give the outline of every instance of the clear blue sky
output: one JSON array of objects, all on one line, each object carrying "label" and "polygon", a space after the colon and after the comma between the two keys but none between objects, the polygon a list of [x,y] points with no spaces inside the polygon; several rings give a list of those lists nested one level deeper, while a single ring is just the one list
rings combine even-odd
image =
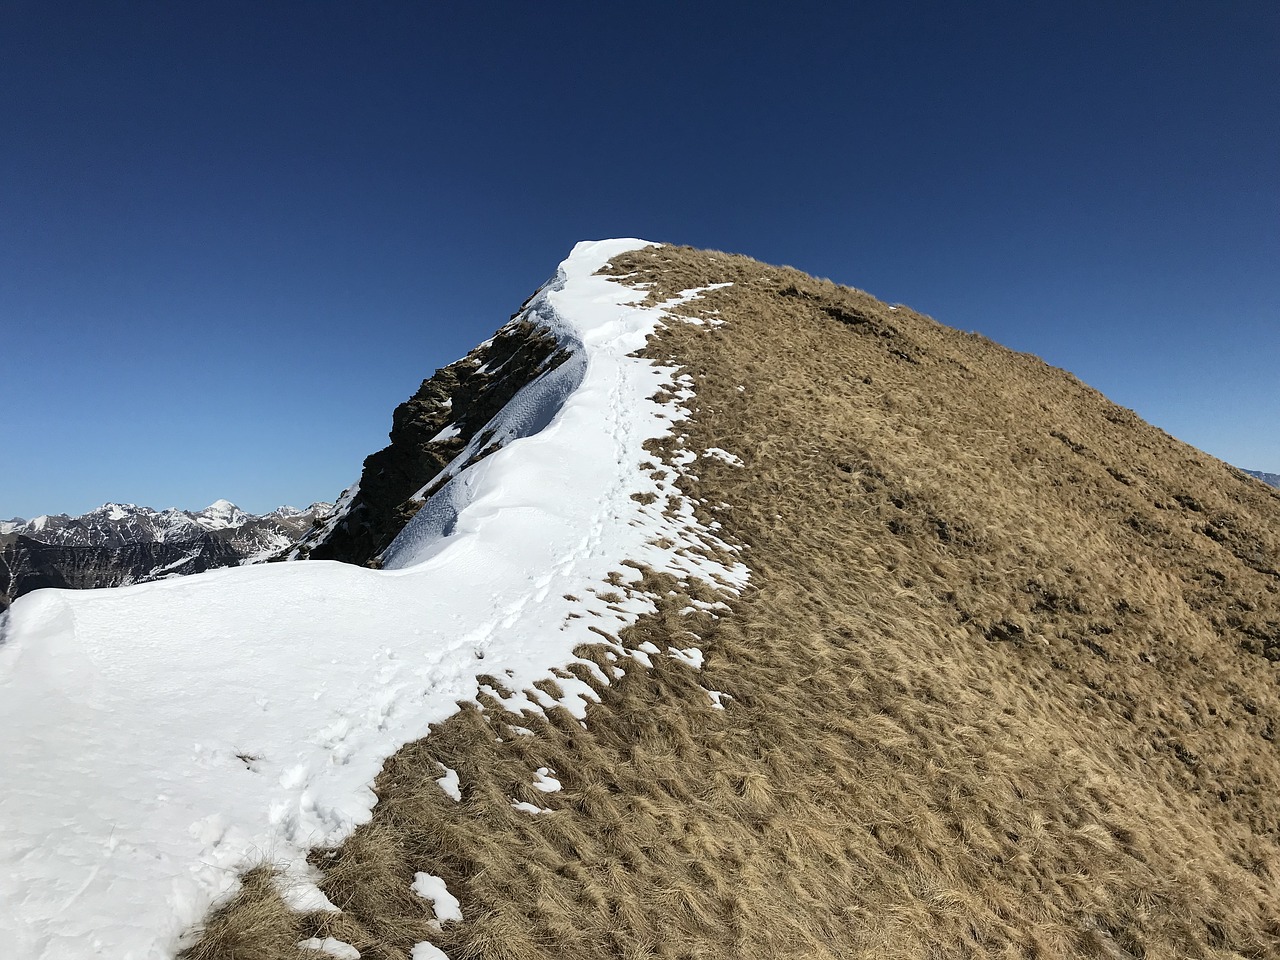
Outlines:
[{"label": "clear blue sky", "polygon": [[0,3],[0,517],[83,511],[110,499],[195,509],[223,496],[252,511],[334,497],[385,440],[392,409],[432,372],[492,333],[581,238],[635,236],[740,252],[850,284],[1060,365],[1169,432],[1237,465],[1280,472],[1280,5],[1266,2],[1156,2],[779,4],[769,13],[730,3],[51,3]]}]

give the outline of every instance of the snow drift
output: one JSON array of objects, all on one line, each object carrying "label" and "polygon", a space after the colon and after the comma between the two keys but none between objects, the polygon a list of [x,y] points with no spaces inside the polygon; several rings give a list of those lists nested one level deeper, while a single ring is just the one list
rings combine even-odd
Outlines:
[{"label": "snow drift", "polygon": [[[601,640],[586,624],[613,633],[651,607],[641,595],[610,605],[590,598],[610,574],[639,577],[624,560],[732,586],[745,583],[746,567],[675,552],[692,539],[730,551],[697,525],[690,510],[645,508],[644,500],[679,503],[678,475],[647,473],[645,441],[669,434],[687,396],[670,371],[633,356],[666,313],[637,305],[643,295],[595,272],[615,255],[647,244],[633,239],[580,244],[520,316],[552,331],[572,358],[525,386],[484,432],[508,442],[486,457],[468,447],[454,462],[459,466],[388,550],[383,572],[323,561],[226,569],[182,579],[103,591],[37,591],[14,604],[0,648],[0,937],[18,960],[100,957],[142,960],[172,956],[186,932],[250,865],[265,860],[284,866],[299,903],[324,904],[321,892],[308,882],[307,849],[335,843],[368,817],[375,799],[370,787],[385,757],[476,696],[479,673],[507,678],[513,708],[542,709],[553,701],[531,685],[553,667],[571,662],[576,645]],[[587,685],[560,678],[564,706],[582,716],[593,693]],[[652,398],[665,386],[677,399],[664,405]]]}]

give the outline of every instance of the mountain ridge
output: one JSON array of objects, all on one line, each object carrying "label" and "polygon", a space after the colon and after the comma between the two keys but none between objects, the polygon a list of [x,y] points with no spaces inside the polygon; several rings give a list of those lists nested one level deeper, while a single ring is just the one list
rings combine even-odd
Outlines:
[{"label": "mountain ridge", "polygon": [[[170,736],[140,743],[166,799],[121,748],[108,755],[142,785],[135,807],[118,811],[109,836],[137,847],[136,871],[155,870],[153,821],[163,819],[174,872],[137,903],[127,934],[174,923],[173,889],[188,906],[211,888],[226,894],[182,944],[188,960],[296,960],[301,948],[377,960],[626,958],[1200,957],[1280,956],[1280,492],[1165,434],[1064,371],[858,291],[740,256],[629,240],[580,245],[522,315],[571,352],[572,365],[539,368],[442,469],[406,458],[400,484],[365,502],[395,523],[351,538],[355,551],[409,562],[387,572],[346,564],[285,563],[145,586],[85,603],[63,593],[22,599],[0,653],[0,683],[65,729],[80,729],[21,681],[49,661],[89,693],[87,712],[117,683],[120,715],[152,727],[161,713]],[[74,787],[106,803],[97,775],[0,697],[0,745],[6,770],[58,760],[86,779],[35,801],[26,834],[0,836],[0,887],[42,924],[44,904],[110,896],[111,862],[89,878],[58,876],[59,896],[39,891],[56,873],[57,849],[28,881],[29,850]],[[110,656],[139,636],[160,650],[158,696]],[[431,442],[463,415],[450,397],[427,398],[418,434]],[[407,714],[431,721],[391,756],[372,752]],[[98,865],[109,833],[85,824],[80,863]],[[532,661],[525,654],[550,641],[572,659]],[[212,808],[184,800],[204,782],[217,785]],[[172,660],[191,695],[175,698],[164,667]]]},{"label": "mountain ridge", "polygon": [[[165,955],[216,896],[233,891],[239,870],[266,849],[289,861],[291,902],[325,903],[304,855],[328,836],[336,841],[367,817],[371,784],[384,757],[465,703],[493,700],[580,716],[597,694],[581,675],[608,676],[574,652],[631,622],[651,605],[636,585],[639,562],[686,582],[709,577],[731,589],[747,575],[731,549],[695,523],[673,476],[649,463],[644,443],[670,433],[681,413],[671,372],[634,356],[663,313],[633,306],[636,294],[595,273],[607,257],[642,240],[580,244],[524,312],[572,355],[526,383],[458,457],[466,468],[450,477],[393,545],[396,570],[381,571],[335,562],[263,563],[111,591],[39,591],[13,604],[0,649],[0,765],[16,788],[0,798],[10,830],[0,832],[0,932],[22,958],[88,930],[115,955]],[[50,855],[40,866],[24,853],[33,841]],[[122,856],[100,865],[103,843],[123,848]],[[83,824],[74,811],[89,804],[103,817]],[[75,909],[50,913],[70,895]],[[75,830],[58,831],[67,810]]]},{"label": "mountain ridge", "polygon": [[[373,821],[315,860],[340,915],[298,915],[279,902],[265,867],[209,922],[194,959],[262,943],[244,935],[246,919],[274,915],[281,938],[332,936],[364,952],[407,957],[421,937],[451,956],[554,957],[1114,957],[1280,955],[1280,769],[1274,753],[1280,710],[1274,679],[1280,660],[1280,495],[1146,423],[1064,371],[848,288],[732,255],[665,246],[621,254],[606,271],[661,303],[691,288],[703,292],[652,338],[644,356],[678,367],[693,393],[682,437],[650,448],[661,466],[705,448],[688,490],[700,519],[743,548],[753,588],[707,618],[678,585],[657,577],[646,583],[660,609],[619,636],[624,648],[651,651],[652,663],[605,686],[584,721],[504,708],[500,701],[462,712],[389,760],[378,781]],[[398,892],[426,870],[459,900],[461,921],[418,909]],[[534,770],[551,772],[561,788],[550,796],[529,785]],[[698,637],[699,669],[671,654],[692,637]],[[460,803],[430,783],[443,771],[460,783]],[[606,672],[622,661],[584,651]],[[512,817],[512,799],[544,814]]]},{"label": "mountain ridge", "polygon": [[43,587],[83,589],[110,587],[145,582],[163,576],[183,575],[248,562],[258,562],[290,546],[332,510],[332,504],[315,502],[303,511],[285,505],[259,517],[246,513],[227,500],[219,500],[202,510],[156,509],[129,504],[107,503],[80,516],[44,515],[26,521],[6,523],[0,531],[0,611],[20,596]]},{"label": "mountain ridge", "polygon": [[1270,486],[1280,488],[1280,474],[1254,470],[1245,469],[1243,472],[1262,481]]}]

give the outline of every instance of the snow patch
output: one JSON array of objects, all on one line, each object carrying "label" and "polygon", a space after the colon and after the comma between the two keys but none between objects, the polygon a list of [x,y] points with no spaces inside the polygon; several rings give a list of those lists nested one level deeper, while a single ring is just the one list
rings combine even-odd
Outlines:
[{"label": "snow patch", "polygon": [[449,424],[432,437],[429,442],[434,443],[450,439],[459,436],[461,432],[460,427],[456,424]]},{"label": "snow patch", "polygon": [[512,802],[513,809],[530,814],[548,814],[554,812],[547,808],[543,808],[526,801]]},{"label": "snow patch", "polygon": [[[331,902],[315,883],[319,878],[318,870],[310,877],[290,876],[282,877],[277,883],[277,889],[285,903],[292,909],[299,912],[340,912],[339,908]],[[247,768],[252,769],[250,765],[246,764]]]},{"label": "snow patch", "polygon": [[417,872],[411,888],[417,895],[431,902],[436,919],[433,925],[439,930],[441,923],[453,921],[461,922],[463,918],[459,902],[448,890],[444,880],[437,876],[424,872]]},{"label": "snow patch", "polygon": [[435,780],[440,789],[454,800],[460,802],[462,799],[459,776],[457,771],[442,764],[438,764],[445,775]]},{"label": "snow patch", "polygon": [[299,942],[297,946],[301,949],[316,951],[343,960],[358,960],[361,956],[360,952],[345,942],[332,937],[322,939],[314,937]]},{"label": "snow patch", "polygon": [[718,447],[712,447],[705,450],[703,456],[713,458],[735,467],[744,467],[743,461],[735,455]]},{"label": "snow patch", "polygon": [[703,652],[697,648],[691,647],[683,649],[670,648],[668,652],[671,657],[678,659],[697,670],[701,670],[704,660]]},{"label": "snow patch", "polygon": [[417,944],[413,947],[411,954],[411,960],[449,960],[448,956],[438,948],[429,942],[424,941]]},{"label": "snow patch", "polygon": [[549,775],[553,772],[546,767],[541,767],[536,771],[533,786],[538,790],[545,793],[559,792],[562,788],[561,781]]}]

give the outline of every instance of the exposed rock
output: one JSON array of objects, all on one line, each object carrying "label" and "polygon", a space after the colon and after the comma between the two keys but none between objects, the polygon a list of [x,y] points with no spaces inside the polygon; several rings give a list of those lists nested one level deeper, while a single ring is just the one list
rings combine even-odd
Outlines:
[{"label": "exposed rock", "polygon": [[[545,329],[525,321],[511,321],[492,338],[461,359],[441,369],[422,383],[417,392],[394,410],[389,445],[365,459],[359,483],[344,494],[330,522],[316,529],[290,552],[289,559],[328,559],[363,565],[376,565],[378,556],[420,509],[433,481],[525,384],[564,361],[555,338]],[[477,457],[493,452],[482,444]]]}]

